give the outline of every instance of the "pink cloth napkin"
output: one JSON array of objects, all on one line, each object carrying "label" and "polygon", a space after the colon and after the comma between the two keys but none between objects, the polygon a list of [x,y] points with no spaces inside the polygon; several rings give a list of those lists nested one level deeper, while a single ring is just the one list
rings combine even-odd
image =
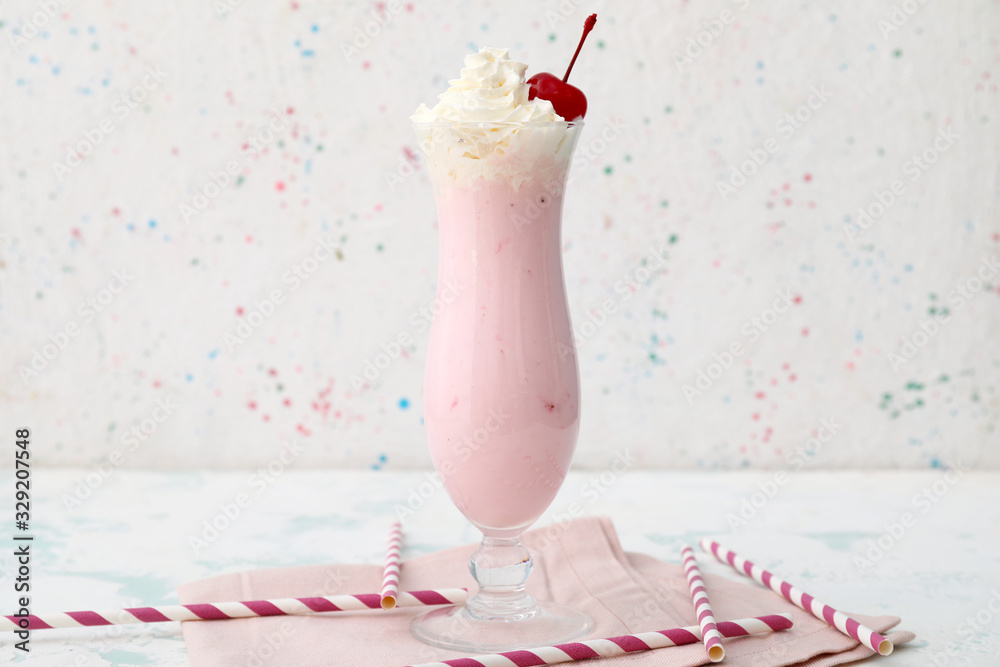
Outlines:
[{"label": "pink cloth napkin", "polygon": [[[537,553],[536,566],[527,588],[537,598],[552,600],[580,609],[595,619],[595,628],[589,639],[697,624],[682,567],[622,550],[609,518],[582,518],[560,526],[526,532],[524,542]],[[192,666],[246,665],[250,667],[296,666],[392,667],[462,657],[456,653],[424,645],[409,634],[409,621],[421,610],[393,610],[182,623]],[[795,626],[792,630],[768,635],[726,640],[726,665],[827,667],[873,656],[874,652],[754,583],[744,584],[708,574],[704,576],[717,618],[725,620],[776,613],[791,613]],[[178,589],[182,604],[374,592],[380,591],[382,567],[374,565],[318,565],[230,574],[187,584]],[[401,568],[400,590],[459,587],[476,588],[466,566],[474,544],[407,560]],[[702,645],[692,645],[582,663],[611,667],[624,664],[677,667],[709,664]],[[851,616],[883,634],[900,622],[898,616]],[[896,644],[913,639],[913,633],[897,631],[887,636]]]}]

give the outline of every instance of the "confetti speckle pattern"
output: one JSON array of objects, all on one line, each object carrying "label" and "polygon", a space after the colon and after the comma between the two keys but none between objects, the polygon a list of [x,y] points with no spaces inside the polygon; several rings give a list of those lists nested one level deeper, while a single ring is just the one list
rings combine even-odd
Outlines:
[{"label": "confetti speckle pattern", "polygon": [[[293,466],[427,467],[421,396],[424,357],[435,294],[437,243],[433,198],[407,117],[419,102],[434,100],[467,52],[485,44],[507,47],[535,71],[561,71],[586,12],[550,16],[527,3],[514,9],[483,3],[136,3],[69,3],[36,27],[37,2],[0,5],[0,124],[4,129],[0,163],[0,421],[27,423],[42,432],[34,454],[43,465],[98,465],[119,449],[130,467],[235,467],[268,464],[295,440],[304,446]],[[1000,367],[1000,135],[1000,13],[994,0],[927,4],[887,30],[888,6],[852,2],[834,14],[805,2],[750,3],[706,45],[699,32],[733,2],[651,3],[604,17],[573,75],[591,103],[566,203],[563,251],[586,405],[576,465],[600,469],[624,446],[645,465],[713,469],[780,468],[831,419],[840,425],[831,442],[808,459],[814,468],[874,465],[932,468],[960,459],[966,464],[999,465]],[[178,406],[162,420],[161,403]]]}]

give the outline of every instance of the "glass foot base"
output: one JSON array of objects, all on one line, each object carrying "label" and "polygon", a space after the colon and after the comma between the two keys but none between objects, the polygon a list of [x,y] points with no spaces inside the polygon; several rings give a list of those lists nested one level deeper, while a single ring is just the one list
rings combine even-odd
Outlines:
[{"label": "glass foot base", "polygon": [[411,623],[411,632],[418,639],[433,646],[459,651],[478,653],[493,653],[565,643],[581,638],[593,629],[593,620],[582,612],[552,602],[539,602],[527,613],[515,616],[497,617],[482,617],[470,613],[464,605],[435,609],[415,617]]}]

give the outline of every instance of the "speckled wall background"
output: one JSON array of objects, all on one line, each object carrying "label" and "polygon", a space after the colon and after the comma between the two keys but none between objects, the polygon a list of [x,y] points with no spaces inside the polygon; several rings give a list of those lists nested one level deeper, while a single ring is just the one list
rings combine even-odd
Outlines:
[{"label": "speckled wall background", "polygon": [[297,440],[298,466],[427,467],[420,385],[435,287],[436,237],[432,195],[407,118],[420,101],[431,101],[458,72],[463,55],[482,46],[505,46],[533,72],[563,70],[588,12],[601,18],[573,75],[591,103],[583,142],[588,164],[574,172],[565,215],[565,263],[584,386],[584,421],[576,465],[600,468],[627,447],[643,466],[674,468],[927,466],[1000,463],[1000,217],[999,213],[1000,3],[994,0],[811,3],[751,0],[687,2],[322,2],[5,0],[0,12],[0,423],[33,427],[36,462],[170,468],[260,466]]}]

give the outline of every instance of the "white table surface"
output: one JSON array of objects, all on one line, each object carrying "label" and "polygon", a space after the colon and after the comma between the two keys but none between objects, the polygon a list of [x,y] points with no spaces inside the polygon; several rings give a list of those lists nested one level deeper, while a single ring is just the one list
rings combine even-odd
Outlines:
[{"label": "white table surface", "polygon": [[[680,543],[709,535],[842,610],[898,614],[919,639],[882,660],[888,665],[1000,665],[1000,614],[989,609],[1000,610],[1000,472],[969,472],[947,485],[941,471],[885,473],[804,472],[794,473],[745,525],[734,532],[726,519],[774,473],[667,473],[628,471],[600,490],[589,482],[601,473],[572,472],[542,524],[579,502],[587,513],[612,516],[625,548],[676,562]],[[212,575],[255,568],[336,562],[381,564],[386,528],[410,493],[427,480],[427,473],[287,470],[262,489],[248,482],[249,472],[145,472],[117,470],[76,508],[66,502],[89,470],[42,469],[33,470],[31,611],[63,611],[177,603],[176,585]],[[16,660],[35,665],[186,665],[186,649],[176,622],[152,625],[33,632],[29,659],[14,649],[8,636],[0,646],[0,663]],[[444,492],[435,492],[407,520],[405,558],[477,540],[477,534],[455,510]],[[0,606],[5,614],[13,613],[13,481],[8,469],[0,503],[9,519],[0,534]],[[214,541],[196,554],[188,539],[239,493],[248,493],[253,503]],[[941,653],[977,613],[980,625],[954,656]],[[914,519],[898,539],[883,536],[886,525],[898,521],[905,511]],[[859,566],[875,539],[890,548],[868,567]],[[940,494],[934,503],[915,504],[914,496],[935,483]],[[740,577],[720,565],[703,561],[706,571]]]}]

